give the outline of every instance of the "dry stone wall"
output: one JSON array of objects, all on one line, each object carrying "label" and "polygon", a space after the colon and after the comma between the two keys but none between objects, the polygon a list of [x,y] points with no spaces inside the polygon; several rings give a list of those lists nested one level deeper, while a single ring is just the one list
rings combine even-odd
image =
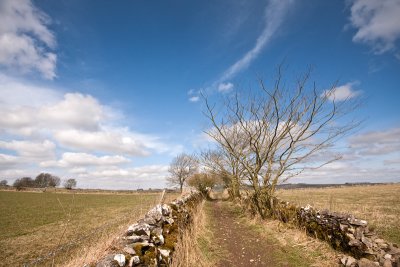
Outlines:
[{"label": "dry stone wall", "polygon": [[144,218],[129,226],[124,236],[120,238],[112,252],[93,266],[100,267],[145,266],[170,266],[174,251],[180,232],[191,223],[191,211],[203,198],[199,192],[193,191],[192,192],[168,204],[158,205],[148,211]]},{"label": "dry stone wall", "polygon": [[[329,243],[334,248],[349,254],[341,258],[341,262],[344,266],[359,267],[375,266],[396,267],[400,267],[400,250],[397,244],[390,243],[380,238],[372,231],[368,227],[367,221],[358,219],[350,214],[344,214],[332,212],[325,210],[320,211],[310,206],[300,207],[288,202],[281,201],[275,197],[270,202],[272,216],[280,221],[293,223],[306,230],[308,234],[312,235]],[[251,205],[244,200],[244,204]]]}]

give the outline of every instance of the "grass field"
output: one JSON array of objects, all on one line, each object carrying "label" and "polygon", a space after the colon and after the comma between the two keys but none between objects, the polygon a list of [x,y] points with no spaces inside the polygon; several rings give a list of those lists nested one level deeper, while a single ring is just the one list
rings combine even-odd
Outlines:
[{"label": "grass field", "polygon": [[[133,222],[159,201],[160,193],[110,194],[100,193],[92,194],[50,193],[0,191],[0,252],[0,266],[21,266],[26,263],[31,263],[38,258],[44,258],[37,266],[50,266],[53,262],[59,265],[66,264],[75,258],[79,258],[78,263],[82,266],[84,262],[90,261],[90,257],[100,252],[117,235],[130,223]],[[167,194],[167,201],[177,198],[178,194]],[[55,256],[48,253],[57,250]]]},{"label": "grass field", "polygon": [[386,185],[362,186],[341,187],[337,188],[306,189],[282,190],[278,191],[278,197],[283,200],[293,202],[302,205],[309,204],[319,209],[327,209],[334,211],[353,214],[358,218],[367,220],[369,224],[370,228],[374,228],[378,235],[389,241],[400,244],[400,184],[388,184]]}]

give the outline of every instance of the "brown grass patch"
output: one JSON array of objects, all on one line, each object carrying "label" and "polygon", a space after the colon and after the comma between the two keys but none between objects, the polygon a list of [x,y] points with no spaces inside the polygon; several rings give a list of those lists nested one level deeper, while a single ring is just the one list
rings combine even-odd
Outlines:
[{"label": "brown grass patch", "polygon": [[209,248],[211,245],[211,240],[210,236],[211,232],[207,228],[207,216],[204,207],[205,201],[202,201],[195,209],[192,214],[193,218],[193,222],[191,226],[183,232],[177,243],[175,253],[174,251],[173,258],[172,267],[186,267],[193,266],[208,267],[215,266],[213,261],[213,257],[210,257]]}]

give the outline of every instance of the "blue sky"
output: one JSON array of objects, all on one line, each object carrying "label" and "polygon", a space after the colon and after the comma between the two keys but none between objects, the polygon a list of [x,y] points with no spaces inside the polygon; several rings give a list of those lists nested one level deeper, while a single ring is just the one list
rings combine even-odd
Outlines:
[{"label": "blue sky", "polygon": [[268,82],[272,81],[277,66],[283,62],[288,83],[312,66],[312,79],[322,92],[338,80],[338,95],[363,99],[363,106],[353,115],[365,121],[360,130],[339,144],[345,159],[294,179],[291,182],[327,183],[332,182],[400,181],[400,21],[400,0],[369,1],[365,0],[341,1],[216,1],[209,3],[202,1],[27,1],[6,0],[0,4],[0,177],[10,181],[23,176],[35,177],[41,171],[51,172],[63,178],[76,178],[80,187],[103,188],[131,188],[164,187],[169,161],[180,152],[191,153],[211,145],[202,132],[209,126],[202,113],[202,102],[198,97],[199,91],[205,91],[213,98],[255,86],[256,79],[260,74]]}]

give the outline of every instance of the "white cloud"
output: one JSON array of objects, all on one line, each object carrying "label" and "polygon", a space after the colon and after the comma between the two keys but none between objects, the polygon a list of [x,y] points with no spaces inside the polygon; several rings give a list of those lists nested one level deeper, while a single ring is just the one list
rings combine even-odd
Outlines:
[{"label": "white cloud", "polygon": [[364,156],[377,156],[381,155],[383,156],[387,156],[392,153],[400,153],[400,128],[392,128],[392,129],[377,131],[369,132],[357,135],[350,138],[349,141],[351,150],[359,155]]},{"label": "white cloud", "polygon": [[241,58],[227,69],[222,75],[219,80],[219,82],[223,82],[235,76],[239,72],[248,67],[253,60],[256,59],[262,50],[271,40],[283,21],[288,10],[290,6],[293,2],[292,0],[286,1],[274,0],[270,0],[266,8],[265,17],[265,26],[262,32],[257,39],[254,47],[250,50]]},{"label": "white cloud", "polygon": [[64,95],[64,99],[56,104],[42,107],[38,111],[38,121],[45,121],[47,125],[53,125],[50,127],[59,128],[69,128],[91,130],[98,130],[100,122],[106,118],[105,108],[93,97],[89,95],[83,95],[79,93],[68,93]]},{"label": "white cloud", "polygon": [[[98,101],[89,95],[84,95],[77,93],[67,93],[62,100],[53,99],[54,103],[35,106],[26,104],[22,105],[15,104],[13,105],[5,105],[0,108],[0,127],[10,132],[26,135],[32,135],[45,130],[64,129],[75,128],[73,129],[96,130],[100,127],[100,122],[106,118],[106,114],[107,109],[98,103]],[[1,102],[15,102],[16,99],[6,100]],[[9,98],[5,95],[1,95],[0,99]],[[31,92],[36,90],[33,87]],[[14,94],[19,92],[14,92]]]},{"label": "white cloud", "polygon": [[18,157],[10,155],[0,153],[0,166],[3,168],[9,168],[18,164]]},{"label": "white cloud", "polygon": [[359,84],[358,82],[351,82],[334,88],[329,90],[325,90],[321,95],[321,97],[327,96],[329,100],[333,101],[344,101],[344,100],[353,98],[358,96],[363,92],[360,90],[356,90],[352,87]]},{"label": "white cloud", "polygon": [[232,90],[234,86],[233,83],[227,82],[229,83],[220,83],[218,86],[218,91],[224,93],[228,92]]},{"label": "white cloud", "polygon": [[86,174],[82,174],[81,177],[88,177],[86,176],[101,178],[120,178],[125,177],[140,178],[144,178],[149,179],[153,177],[166,177],[169,165],[148,165],[139,167],[123,169],[119,168],[109,168],[102,170],[97,170],[90,172]]},{"label": "white cloud", "polygon": [[200,98],[199,96],[193,96],[189,98],[189,101],[192,102],[197,102],[201,99]]},{"label": "white cloud", "polygon": [[350,21],[352,26],[358,30],[353,37],[353,41],[370,45],[375,53],[380,54],[391,50],[395,48],[396,42],[400,37],[400,25],[399,21],[400,7],[400,0],[354,0],[351,7]]},{"label": "white cloud", "polygon": [[62,154],[62,158],[58,161],[50,161],[42,162],[39,166],[46,167],[73,167],[75,172],[83,172],[87,169],[79,166],[100,166],[117,165],[130,162],[130,160],[125,157],[119,155],[111,156],[97,156],[92,154],[82,153],[77,153],[67,152]]},{"label": "white cloud", "polygon": [[[0,175],[13,179],[28,176],[33,177],[43,171],[50,172],[63,177],[80,177],[79,183],[91,187],[99,185],[93,178],[102,177],[102,187],[116,188],[114,184],[110,185],[113,177],[104,178],[109,174],[117,174],[127,182],[136,175],[143,178],[150,176],[163,184],[164,175],[161,179],[156,173],[160,173],[163,169],[151,172],[147,169],[132,168],[133,157],[138,157],[156,155],[156,156],[174,154],[182,150],[181,146],[168,144],[155,135],[141,133],[132,130],[124,123],[122,113],[102,103],[92,96],[79,93],[66,93],[59,89],[47,88],[26,83],[0,74],[0,129]],[[123,182],[118,182],[118,188],[124,188]]]},{"label": "white cloud", "polygon": [[19,156],[28,159],[43,159],[54,158],[55,154],[56,145],[50,140],[46,140],[39,142],[29,141],[25,140],[19,141],[21,140],[13,140],[8,142],[4,141],[0,141],[0,148],[3,149],[15,151]]},{"label": "white cloud", "polygon": [[47,27],[50,21],[49,17],[44,13],[35,7],[30,0],[22,0],[18,1],[10,0],[5,0],[0,2],[0,64],[11,69],[15,68],[24,73],[35,70],[41,73],[44,78],[49,79],[53,79],[56,75],[55,71],[57,58],[56,54],[47,50],[55,48],[56,42],[53,33]]},{"label": "white cloud", "polygon": [[92,132],[72,129],[70,130],[55,131],[54,138],[63,146],[69,148],[95,152],[96,151],[116,153],[119,153],[132,156],[146,156],[150,155],[149,148],[140,138],[136,138],[134,134],[129,134],[132,136],[127,136],[117,131],[100,131]]}]

